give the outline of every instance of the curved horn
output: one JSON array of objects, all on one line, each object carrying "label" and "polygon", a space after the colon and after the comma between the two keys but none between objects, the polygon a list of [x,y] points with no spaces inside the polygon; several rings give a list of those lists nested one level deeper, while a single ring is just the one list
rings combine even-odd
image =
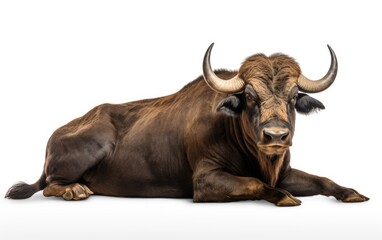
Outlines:
[{"label": "curved horn", "polygon": [[320,92],[328,88],[334,81],[336,77],[338,68],[338,65],[336,56],[332,48],[328,45],[327,45],[331,55],[331,64],[329,69],[326,75],[322,78],[318,80],[311,80],[307,78],[302,74],[300,76],[298,80],[297,84],[300,90],[307,93],[315,93]]},{"label": "curved horn", "polygon": [[216,91],[221,93],[232,94],[242,92],[245,86],[245,82],[237,75],[234,77],[228,80],[224,80],[219,78],[214,72],[211,67],[210,62],[210,56],[214,43],[212,43],[207,50],[204,57],[203,64],[203,75],[205,80],[209,87]]}]

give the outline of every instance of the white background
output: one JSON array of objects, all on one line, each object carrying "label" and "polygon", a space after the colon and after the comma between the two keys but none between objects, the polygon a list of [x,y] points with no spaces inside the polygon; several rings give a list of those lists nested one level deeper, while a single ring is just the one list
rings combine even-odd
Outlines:
[{"label": "white background", "polygon": [[382,239],[380,171],[381,129],[380,102],[382,39],[380,34],[382,18],[376,1],[220,1],[216,2],[148,1],[77,1],[0,1],[0,16],[0,194],[5,194],[8,188],[17,181],[36,182],[43,168],[46,142],[54,130],[74,118],[82,115],[96,105],[106,102],[117,103],[166,95],[174,92],[201,74],[202,57],[210,43],[215,42],[211,60],[213,68],[237,69],[246,57],[259,52],[267,54],[282,52],[294,57],[299,63],[305,75],[314,79],[323,76],[329,67],[330,57],[326,44],[330,44],[337,54],[339,65],[338,77],[330,89],[314,96],[325,104],[327,110],[308,116],[298,115],[292,155],[292,166],[319,175],[326,176],[345,186],[352,187],[371,198],[369,202],[357,204],[346,204],[321,196],[301,198],[304,204],[293,208],[278,208],[264,201],[248,201],[232,203],[193,204],[189,199],[136,199],[103,197],[97,196],[81,202],[66,202],[60,199],[46,198],[39,192],[29,199],[18,201],[0,199],[0,239],[274,239],[278,238],[299,239]]}]

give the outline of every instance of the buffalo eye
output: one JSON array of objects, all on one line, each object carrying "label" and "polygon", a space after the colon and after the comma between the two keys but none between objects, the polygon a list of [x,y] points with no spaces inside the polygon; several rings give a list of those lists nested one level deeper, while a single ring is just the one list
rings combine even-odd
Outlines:
[{"label": "buffalo eye", "polygon": [[297,93],[293,96],[292,100],[291,98],[289,103],[293,106],[295,106],[297,101],[298,94]]},{"label": "buffalo eye", "polygon": [[257,104],[259,101],[258,97],[252,86],[248,85],[247,85],[245,89],[245,97],[248,103],[255,102]]},{"label": "buffalo eye", "polygon": [[255,107],[260,105],[260,101],[257,97],[247,93],[246,96],[245,94],[247,100],[247,104],[252,107]]}]

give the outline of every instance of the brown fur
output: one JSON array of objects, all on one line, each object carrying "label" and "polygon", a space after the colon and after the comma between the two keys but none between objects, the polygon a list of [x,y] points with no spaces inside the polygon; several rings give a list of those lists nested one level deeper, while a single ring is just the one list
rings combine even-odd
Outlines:
[{"label": "brown fur", "polygon": [[288,116],[286,108],[286,104],[290,90],[297,84],[297,80],[301,72],[301,71],[297,63],[291,58],[282,54],[275,54],[269,57],[262,54],[258,54],[250,57],[243,63],[239,71],[240,76],[247,84],[251,84],[260,98],[261,102],[261,122],[265,122],[274,117],[278,118],[284,121],[288,121]]}]

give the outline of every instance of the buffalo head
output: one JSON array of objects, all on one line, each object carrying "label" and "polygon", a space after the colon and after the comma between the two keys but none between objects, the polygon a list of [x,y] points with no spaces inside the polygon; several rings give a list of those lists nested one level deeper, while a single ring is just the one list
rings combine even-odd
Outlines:
[{"label": "buffalo head", "polygon": [[244,137],[249,139],[248,142],[254,143],[256,148],[262,153],[269,156],[284,154],[292,144],[295,122],[295,111],[306,114],[319,109],[324,109],[324,105],[319,101],[304,93],[316,93],[325,90],[334,82],[337,71],[337,60],[334,51],[328,46],[331,56],[331,65],[329,70],[325,76],[318,80],[310,80],[302,74],[299,66],[294,59],[282,54],[275,54],[268,57],[262,54],[256,54],[246,59],[240,68],[236,76],[227,80],[220,79],[211,68],[210,61],[210,56],[213,45],[212,43],[206,52],[203,63],[203,70],[204,78],[207,83],[213,90],[228,95],[217,105],[217,110],[226,114],[232,117],[239,117],[242,130],[245,132]]}]

